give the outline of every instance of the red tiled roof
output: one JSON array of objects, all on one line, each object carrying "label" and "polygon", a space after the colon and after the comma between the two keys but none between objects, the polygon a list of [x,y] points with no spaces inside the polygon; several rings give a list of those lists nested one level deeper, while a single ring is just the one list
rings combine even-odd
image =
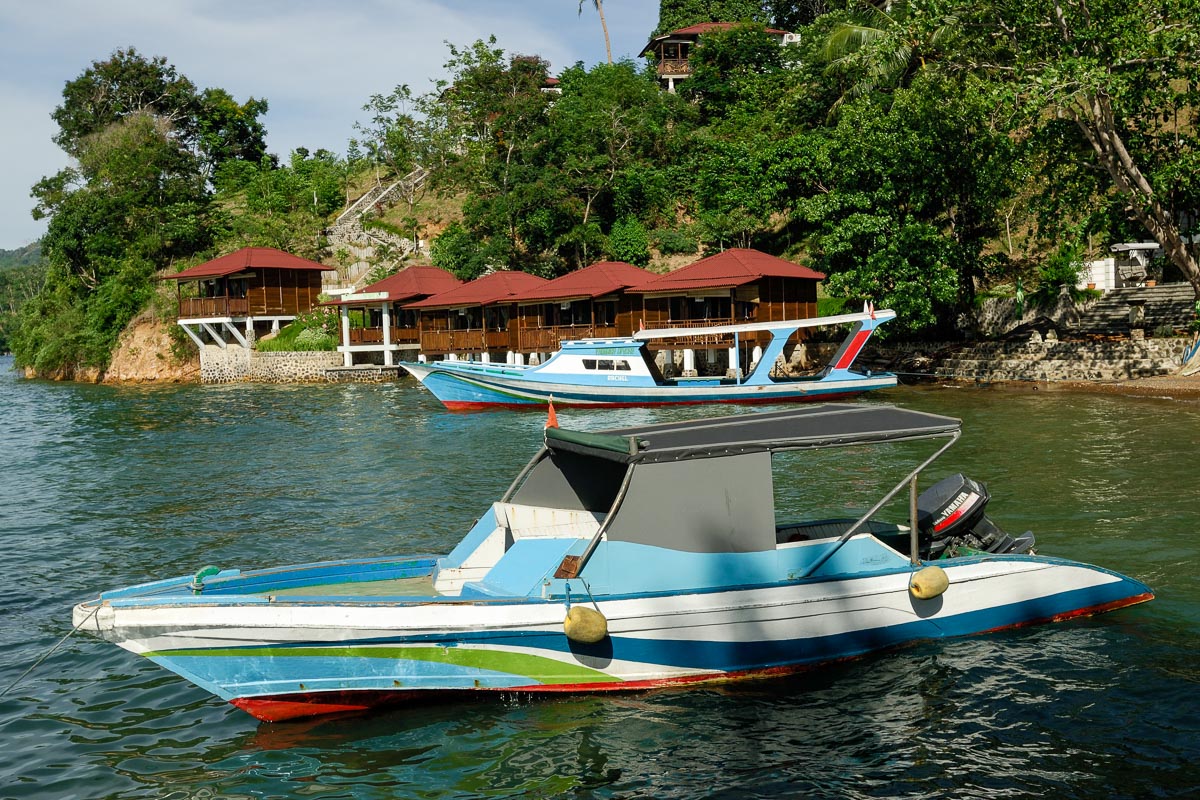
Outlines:
[{"label": "red tiled roof", "polygon": [[432,309],[439,308],[452,308],[489,305],[502,302],[513,302],[517,294],[549,282],[544,279],[527,273],[515,271],[498,271],[420,301],[407,304],[406,308]]},{"label": "red tiled roof", "polygon": [[[643,56],[653,51],[653,46],[658,42],[675,37],[696,38],[705,33],[728,30],[732,28],[747,23],[715,22],[706,22],[685,27],[652,38],[640,51],[639,56]],[[783,36],[789,32],[771,28],[766,28],[765,33],[778,36]]]},{"label": "red tiled roof", "polygon": [[179,280],[194,280],[204,278],[224,276],[251,269],[287,269],[332,271],[337,268],[321,264],[272,248],[255,248],[247,247],[171,275],[167,275],[164,279]]},{"label": "red tiled roof", "polygon": [[824,274],[757,250],[736,248],[727,250],[641,284],[627,288],[629,292],[642,294],[740,286],[767,277],[775,277],[818,280],[825,278]]},{"label": "red tiled roof", "polygon": [[400,302],[429,297],[462,285],[462,281],[445,270],[437,267],[424,265],[414,265],[404,268],[395,274],[367,286],[354,294],[386,293],[387,297],[369,301],[348,299],[338,299],[322,305],[364,305],[385,302]]},{"label": "red tiled roof", "polygon": [[515,298],[516,302],[565,300],[571,298],[594,298],[613,293],[645,282],[654,277],[652,273],[625,262],[604,261],[595,263],[579,270],[569,273],[522,292]]},{"label": "red tiled roof", "polygon": [[[711,32],[717,30],[724,31],[748,23],[716,22],[707,22],[693,25],[672,31],[668,35],[698,35]],[[779,35],[781,36],[788,32],[783,30],[768,28],[764,31],[769,34]]]}]

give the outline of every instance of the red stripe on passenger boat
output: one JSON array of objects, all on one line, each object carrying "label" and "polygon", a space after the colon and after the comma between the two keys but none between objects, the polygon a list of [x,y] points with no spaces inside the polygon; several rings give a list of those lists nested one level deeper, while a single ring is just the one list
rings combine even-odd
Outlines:
[{"label": "red stripe on passenger boat", "polygon": [[[457,696],[486,693],[519,692],[537,694],[590,693],[645,690],[702,683],[714,683],[785,676],[807,671],[820,666],[856,660],[863,656],[845,656],[809,663],[730,672],[711,672],[653,680],[566,684],[535,684],[505,687],[482,687],[474,689],[408,690],[348,690],[239,698],[232,700],[231,704],[264,721],[276,722],[307,717],[344,713],[353,713],[409,703],[435,703]],[[1153,600],[1153,593],[1145,593],[1050,616],[1027,620],[978,632],[987,633],[1098,614]],[[913,643],[909,641],[895,647]]]},{"label": "red stripe on passenger boat", "polygon": [[848,349],[842,356],[834,366],[835,369],[847,369],[857,356],[867,340],[872,335],[872,330],[862,330],[857,333],[852,340]]}]

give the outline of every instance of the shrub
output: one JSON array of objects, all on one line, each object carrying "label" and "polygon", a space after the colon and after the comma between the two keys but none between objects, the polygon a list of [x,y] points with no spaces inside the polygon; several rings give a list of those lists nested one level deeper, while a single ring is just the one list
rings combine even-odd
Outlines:
[{"label": "shrub", "polygon": [[643,225],[635,218],[628,217],[614,223],[608,238],[608,249],[611,255],[615,260],[622,261],[642,267],[648,266],[649,260],[649,238]]},{"label": "shrub", "polygon": [[653,240],[656,247],[663,256],[697,253],[699,242],[690,228],[679,228],[661,229],[654,232]]}]

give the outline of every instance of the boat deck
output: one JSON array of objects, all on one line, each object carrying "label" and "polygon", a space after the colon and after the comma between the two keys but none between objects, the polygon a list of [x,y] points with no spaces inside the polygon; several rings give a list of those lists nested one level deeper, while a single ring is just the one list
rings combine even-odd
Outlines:
[{"label": "boat deck", "polygon": [[265,596],[282,597],[322,596],[359,597],[436,597],[440,594],[435,590],[431,574],[414,577],[389,579],[373,581],[339,581],[280,589],[274,589],[260,593]]}]

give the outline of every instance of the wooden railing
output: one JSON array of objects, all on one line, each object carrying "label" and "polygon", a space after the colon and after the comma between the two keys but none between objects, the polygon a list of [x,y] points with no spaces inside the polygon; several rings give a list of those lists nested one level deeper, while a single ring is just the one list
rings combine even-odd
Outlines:
[{"label": "wooden railing", "polygon": [[248,316],[249,312],[248,300],[244,298],[216,297],[209,298],[181,298],[180,303],[180,318]]},{"label": "wooden railing", "polygon": [[689,75],[691,72],[691,67],[688,59],[662,59],[658,64],[657,72],[659,76],[668,75]]},{"label": "wooden railing", "polygon": [[[363,328],[352,328],[350,330],[350,344],[383,344],[383,327]],[[390,343],[395,344],[403,344],[416,343],[418,339],[418,330],[414,328],[400,328],[392,327],[390,333]]]},{"label": "wooden railing", "polygon": [[479,353],[508,348],[508,331],[484,331],[480,329],[471,330],[435,331],[422,331],[420,335],[421,350],[426,353]]},{"label": "wooden railing", "polygon": [[[666,339],[651,340],[651,346],[659,349],[680,346],[732,346],[734,339],[733,334],[706,334],[695,336],[683,336]],[[674,328],[701,328],[736,324],[740,321],[729,318],[710,318],[703,320],[666,321],[655,321],[647,324],[646,329],[651,330]]]},{"label": "wooden railing", "polygon": [[559,349],[562,341],[589,338],[616,337],[618,333],[615,325],[564,325],[523,329],[519,332],[518,346],[521,352],[553,352]]}]

